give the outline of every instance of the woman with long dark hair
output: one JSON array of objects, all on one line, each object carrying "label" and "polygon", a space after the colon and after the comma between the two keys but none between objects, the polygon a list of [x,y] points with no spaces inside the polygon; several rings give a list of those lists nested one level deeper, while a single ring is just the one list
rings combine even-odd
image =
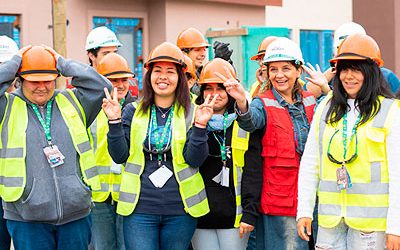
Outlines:
[{"label": "woman with long dark hair", "polygon": [[184,156],[189,165],[199,168],[204,181],[210,208],[210,213],[199,218],[197,228],[192,240],[194,250],[242,250],[246,249],[249,234],[254,228],[256,220],[262,181],[262,171],[260,158],[261,152],[261,135],[260,131],[250,134],[239,128],[236,119],[234,108],[235,99],[229,94],[225,85],[229,86],[229,82],[237,82],[234,68],[225,60],[216,58],[205,65],[199,78],[200,94],[195,103],[199,105],[195,113],[194,125],[188,132],[187,141],[184,151]]},{"label": "woman with long dark hair", "polygon": [[317,190],[319,199],[318,218],[319,227],[316,247],[332,249],[400,249],[400,172],[397,167],[400,160],[399,154],[400,150],[400,114],[398,101],[394,100],[379,68],[383,65],[379,48],[374,39],[364,34],[354,34],[345,39],[339,48],[336,56],[331,61],[336,67],[337,72],[334,79],[333,94],[329,94],[319,105],[314,117],[309,136],[300,166],[298,205],[298,233],[302,239],[307,239]]},{"label": "woman with long dark hair", "polygon": [[144,66],[148,69],[144,78],[143,93],[143,99],[136,105],[127,105],[121,114],[115,91],[112,99],[108,93],[102,107],[109,118],[108,149],[115,163],[125,163],[117,208],[117,213],[124,216],[123,220],[125,244],[127,249],[171,249],[186,250],[189,245],[197,223],[196,217],[206,214],[209,210],[203,180],[197,169],[187,165],[183,157],[183,149],[186,139],[186,132],[192,124],[193,106],[190,101],[188,87],[184,73],[185,67],[183,54],[178,47],[170,43],[165,42],[158,46],[151,52],[150,58]]}]

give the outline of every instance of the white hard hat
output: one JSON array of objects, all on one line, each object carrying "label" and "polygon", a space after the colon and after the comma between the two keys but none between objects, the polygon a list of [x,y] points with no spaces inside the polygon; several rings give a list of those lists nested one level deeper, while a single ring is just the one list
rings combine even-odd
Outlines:
[{"label": "white hard hat", "polygon": [[85,50],[87,51],[88,50],[97,48],[101,47],[116,46],[118,47],[123,46],[122,45],[116,36],[115,33],[108,28],[104,26],[100,26],[92,30],[88,35],[86,41]]},{"label": "white hard hat", "polygon": [[304,64],[304,60],[299,45],[293,41],[287,38],[283,37],[279,37],[268,46],[266,50],[263,62],[264,64],[266,63],[280,61],[295,61],[296,64]]},{"label": "white hard hat", "polygon": [[7,36],[3,35],[4,36],[0,36],[0,63],[2,63],[11,59],[13,55],[15,55],[18,51],[19,50],[17,45],[15,41]]},{"label": "white hard hat", "polygon": [[336,29],[334,35],[334,50],[335,52],[340,45],[343,40],[350,35],[355,34],[361,34],[366,35],[366,31],[365,30],[360,24],[352,22],[348,22],[343,24]]}]

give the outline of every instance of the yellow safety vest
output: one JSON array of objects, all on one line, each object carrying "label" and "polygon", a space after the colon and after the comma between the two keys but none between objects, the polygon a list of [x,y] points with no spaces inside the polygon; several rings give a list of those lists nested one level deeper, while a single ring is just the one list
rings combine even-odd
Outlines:
[{"label": "yellow safety vest", "polygon": [[103,110],[101,110],[98,115],[96,119],[92,124],[89,129],[92,145],[94,151],[95,157],[95,166],[97,167],[100,181],[101,185],[101,190],[92,192],[93,201],[98,202],[103,202],[109,197],[110,192],[114,201],[118,201],[119,192],[121,180],[121,174],[116,174],[111,171],[112,159],[108,151],[107,134],[109,130],[108,123],[108,119]]},{"label": "yellow safety vest", "polygon": [[[13,202],[18,200],[23,193],[26,183],[26,165],[25,161],[26,153],[26,132],[28,124],[28,116],[27,103],[18,96],[10,95],[6,95],[7,101],[4,118],[1,124],[0,161],[0,189],[2,198],[7,202]],[[79,161],[83,179],[93,190],[100,189],[100,184],[96,168],[94,166],[94,157],[93,153],[86,130],[85,121],[86,121],[85,114],[79,102],[71,90],[56,95],[55,101],[67,126],[76,150],[79,155]]]},{"label": "yellow safety vest", "polygon": [[248,149],[249,139],[250,134],[239,127],[236,121],[235,121],[233,126],[231,147],[232,149],[233,173],[233,178],[235,190],[236,212],[234,227],[239,227],[242,216],[241,191],[241,187],[243,168],[245,163],[244,158],[245,153]]},{"label": "yellow safety vest", "polygon": [[[208,213],[209,208],[203,180],[197,168],[190,167],[185,161],[183,155],[183,150],[186,139],[186,132],[192,123],[194,106],[193,104],[189,115],[185,118],[183,108],[178,109],[178,104],[175,103],[172,121],[172,141],[171,145],[173,169],[175,177],[178,183],[180,193],[183,203],[185,211],[194,217],[199,217]],[[146,137],[146,133],[148,126],[150,114],[150,110],[143,114],[140,103],[131,122],[130,143],[130,155],[125,166],[125,169],[122,175],[122,179],[118,204],[117,209],[117,213],[124,216],[130,215],[134,210],[137,204],[139,198],[141,186],[140,177],[144,170],[145,164],[145,158],[142,144]]]},{"label": "yellow safety vest", "polygon": [[[331,98],[331,93],[319,105],[314,117],[316,124],[316,133],[319,144],[319,176],[320,180],[318,193],[319,199],[318,218],[318,222],[322,227],[331,228],[337,225],[343,217],[346,224],[353,229],[364,231],[385,231],[388,206],[389,178],[386,151],[386,137],[390,130],[394,117],[395,113],[398,108],[398,101],[379,97],[381,104],[380,112],[372,119],[358,127],[357,131],[358,147],[358,156],[353,162],[346,164],[346,167],[351,179],[353,186],[347,189],[339,191],[337,188],[337,180],[336,171],[339,165],[331,162],[327,156],[327,148],[331,137],[332,141],[330,151],[335,159],[342,159],[343,155],[343,145],[341,133],[343,127],[341,119],[337,124],[333,125],[325,123],[325,119],[329,106],[328,102]],[[355,152],[355,138],[353,138],[348,150],[348,157]],[[332,136],[339,128],[339,132],[332,138]]]}]

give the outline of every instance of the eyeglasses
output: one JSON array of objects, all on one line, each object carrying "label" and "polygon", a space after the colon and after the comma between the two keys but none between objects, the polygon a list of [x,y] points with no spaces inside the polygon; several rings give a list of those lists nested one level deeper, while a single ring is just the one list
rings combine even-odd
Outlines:
[{"label": "eyeglasses", "polygon": [[327,153],[328,159],[333,163],[341,165],[341,164],[345,164],[350,163],[357,159],[358,155],[358,138],[357,133],[355,133],[356,141],[356,148],[354,154],[348,159],[344,159],[341,161],[339,161],[336,159],[334,157],[330,152],[330,148],[332,143],[333,137],[341,130],[337,129],[333,134],[330,139],[329,141]]}]

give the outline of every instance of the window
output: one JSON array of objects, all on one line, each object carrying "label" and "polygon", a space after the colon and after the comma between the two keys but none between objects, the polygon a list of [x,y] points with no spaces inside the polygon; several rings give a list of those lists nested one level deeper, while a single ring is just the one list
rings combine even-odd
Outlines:
[{"label": "window", "polygon": [[20,39],[19,16],[15,15],[4,15],[0,14],[0,35],[5,35],[13,39],[17,44],[20,48]]},{"label": "window", "polygon": [[333,56],[333,30],[300,30],[300,45],[303,55],[303,57],[306,63],[309,62],[314,66],[318,63],[322,71],[326,70],[330,67],[329,61]]}]

